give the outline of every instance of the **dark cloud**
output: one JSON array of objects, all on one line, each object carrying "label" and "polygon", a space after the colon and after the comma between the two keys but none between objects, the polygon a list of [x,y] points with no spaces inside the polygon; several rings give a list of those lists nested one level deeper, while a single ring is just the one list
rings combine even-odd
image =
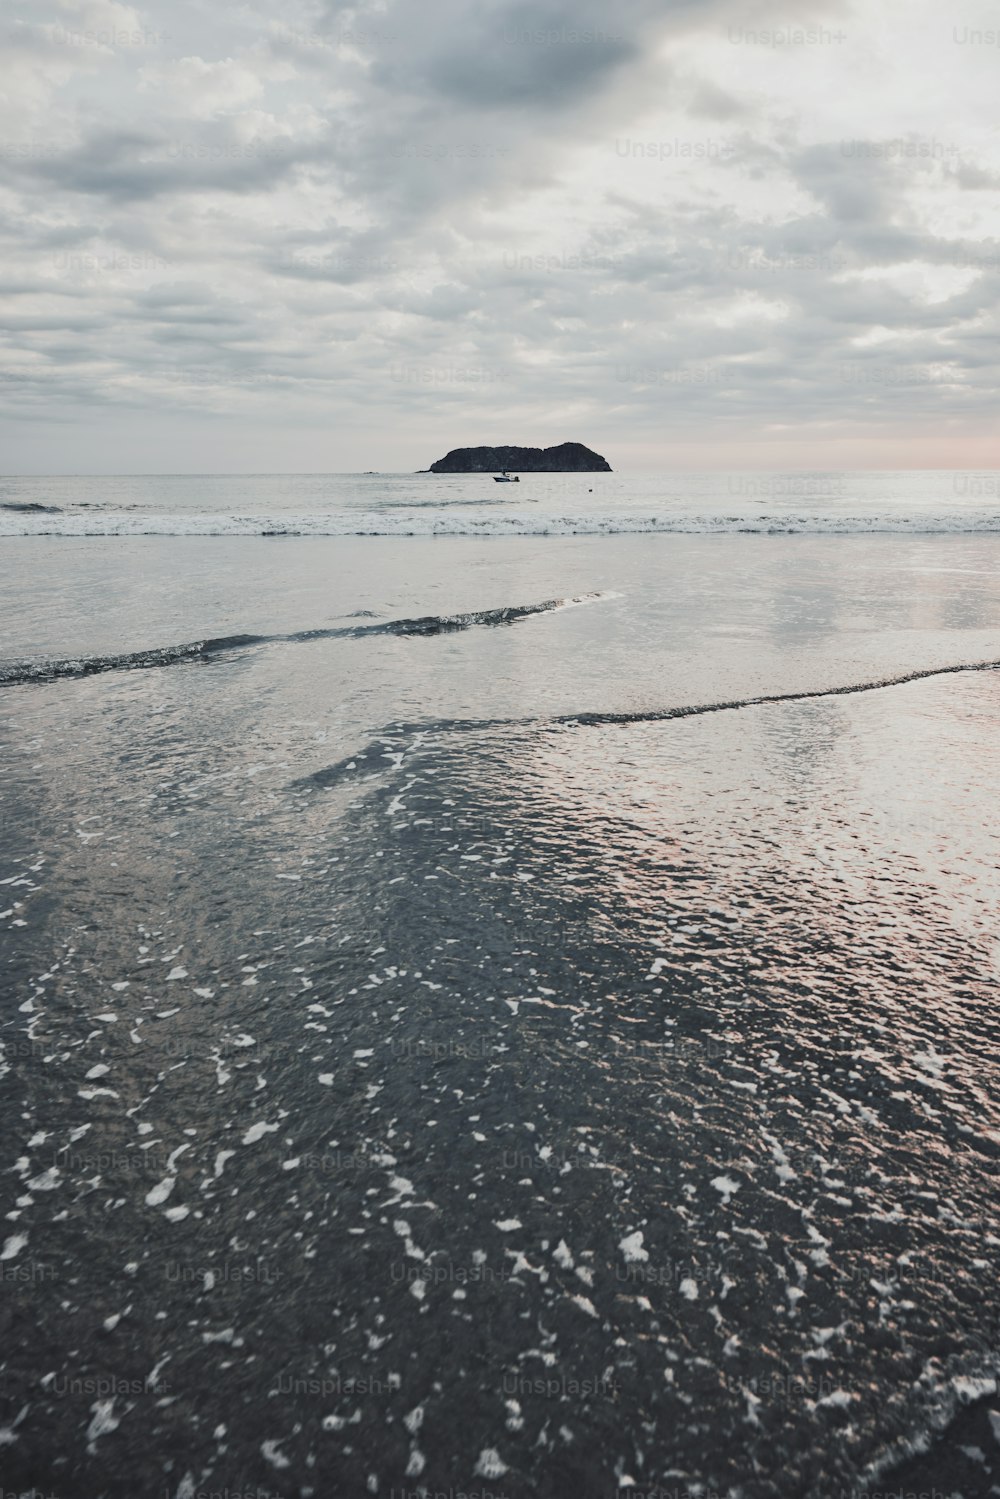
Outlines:
[{"label": "dark cloud", "polygon": [[247,194],[272,189],[306,163],[329,160],[330,147],[317,143],[260,138],[239,139],[224,131],[192,130],[184,136],[170,136],[133,132],[100,132],[69,149],[40,153],[31,165],[36,175],[53,186],[70,193],[95,195],[121,202],[143,201],[169,194],[212,192]]},{"label": "dark cloud", "polygon": [[638,56],[642,31],[650,22],[647,8],[623,4],[618,10],[581,2],[572,7],[551,2],[546,4],[514,4],[470,7],[453,4],[451,16],[442,28],[439,21],[417,52],[394,46],[395,56],[379,65],[374,79],[388,88],[410,91],[416,84],[471,107],[519,110],[527,106],[536,114],[564,108],[588,97],[610,75]]}]

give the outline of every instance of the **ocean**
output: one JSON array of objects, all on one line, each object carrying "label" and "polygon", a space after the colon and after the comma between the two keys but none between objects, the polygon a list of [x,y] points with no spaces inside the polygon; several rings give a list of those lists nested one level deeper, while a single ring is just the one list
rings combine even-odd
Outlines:
[{"label": "ocean", "polygon": [[420,1494],[806,1499],[931,1492],[985,1497],[1000,1480],[997,1316],[1000,984],[1000,475],[934,474],[525,475],[513,494],[483,476],[192,476],[0,480],[0,863],[0,1182],[0,1470],[6,1490],[100,1499]]},{"label": "ocean", "polygon": [[185,475],[0,478],[0,535],[270,534],[337,535],[562,535],[642,533],[893,533],[994,532],[1000,529],[1000,471],[935,471],[525,474],[516,487],[496,486],[492,475],[373,474]]}]

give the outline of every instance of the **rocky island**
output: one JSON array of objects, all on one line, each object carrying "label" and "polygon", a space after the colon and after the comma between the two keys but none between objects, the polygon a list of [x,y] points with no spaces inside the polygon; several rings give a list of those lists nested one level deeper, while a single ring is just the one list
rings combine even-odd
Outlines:
[{"label": "rocky island", "polygon": [[514,446],[485,446],[455,449],[433,464],[427,472],[438,474],[479,473],[508,470],[523,472],[583,472],[612,471],[606,459],[579,443],[568,442],[544,449]]}]

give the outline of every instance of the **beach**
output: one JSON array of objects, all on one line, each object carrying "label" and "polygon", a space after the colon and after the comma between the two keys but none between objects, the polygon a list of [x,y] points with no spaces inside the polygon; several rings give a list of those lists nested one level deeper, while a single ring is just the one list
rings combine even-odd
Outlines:
[{"label": "beach", "polygon": [[304,477],[239,508],[189,481],[166,497],[19,481],[5,501],[60,509],[4,512],[2,695],[3,1210],[0,1438],[7,1486],[60,1497],[437,1493],[601,1499],[623,1492],[780,1499],[931,1490],[985,1496],[1000,1477],[997,1439],[997,1155],[1000,551],[991,491],[959,495],[953,477],[920,480],[903,527],[904,496],[848,479],[833,489],[640,493],[630,507],[658,524],[629,528],[591,474],[537,488],[542,535],[522,494],[476,530],[486,499],[459,481],[398,477],[338,508]]}]

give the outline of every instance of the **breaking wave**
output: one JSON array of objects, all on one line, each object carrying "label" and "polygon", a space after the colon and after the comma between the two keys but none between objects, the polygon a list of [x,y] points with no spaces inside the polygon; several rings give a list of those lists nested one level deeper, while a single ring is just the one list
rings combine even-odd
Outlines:
[{"label": "breaking wave", "polygon": [[971,509],[902,514],[896,509],[853,514],[831,511],[756,511],[725,514],[673,509],[608,511],[601,513],[558,514],[537,510],[529,514],[500,510],[486,514],[469,502],[386,507],[377,511],[348,510],[300,515],[281,513],[249,515],[192,513],[177,515],[117,511],[78,513],[3,510],[0,514],[0,536],[258,536],[262,537],[435,536],[495,537],[672,534],[850,535],[855,534],[1000,534],[1000,512]]}]

